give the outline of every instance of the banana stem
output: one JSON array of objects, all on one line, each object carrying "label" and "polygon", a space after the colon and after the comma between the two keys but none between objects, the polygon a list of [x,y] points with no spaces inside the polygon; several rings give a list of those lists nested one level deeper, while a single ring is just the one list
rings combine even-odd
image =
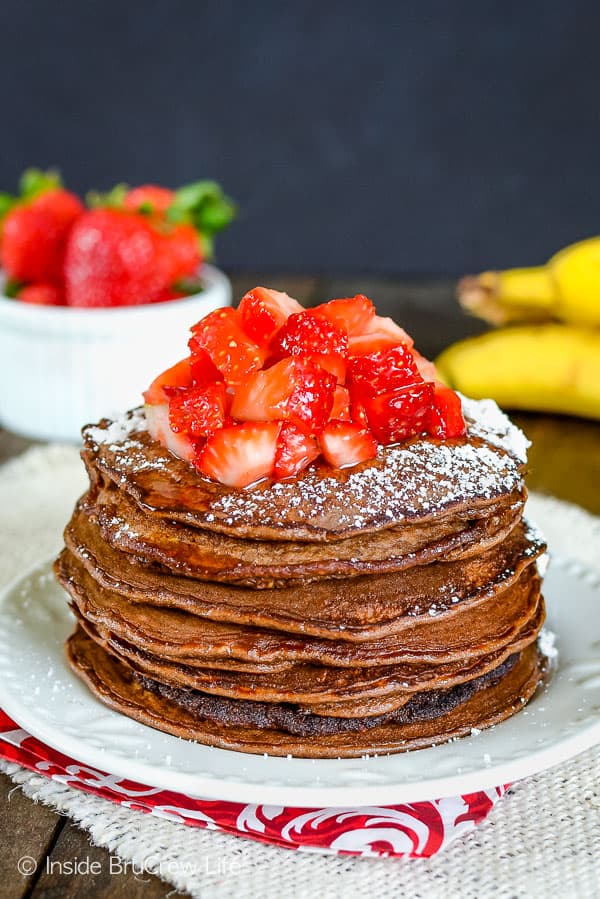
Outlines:
[{"label": "banana stem", "polygon": [[552,319],[557,302],[557,297],[553,282],[548,269],[544,266],[520,269],[513,269],[500,272],[485,272],[478,276],[468,276],[460,280],[458,286],[458,298],[461,305],[466,311],[483,319],[496,326],[519,321],[540,321]]}]

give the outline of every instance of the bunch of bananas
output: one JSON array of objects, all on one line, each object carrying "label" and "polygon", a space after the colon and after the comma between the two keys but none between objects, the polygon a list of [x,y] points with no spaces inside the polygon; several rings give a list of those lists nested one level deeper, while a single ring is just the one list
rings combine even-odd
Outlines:
[{"label": "bunch of bananas", "polygon": [[551,258],[545,266],[486,273],[463,278],[458,285],[458,299],[464,309],[498,327],[478,337],[466,339],[446,349],[436,361],[440,375],[450,386],[476,398],[490,396],[506,407],[600,418],[600,236],[567,247]]}]

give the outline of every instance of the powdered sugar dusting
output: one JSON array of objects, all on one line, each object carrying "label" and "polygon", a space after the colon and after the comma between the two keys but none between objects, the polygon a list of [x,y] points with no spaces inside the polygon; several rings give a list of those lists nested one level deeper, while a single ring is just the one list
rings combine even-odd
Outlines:
[{"label": "powdered sugar dusting", "polygon": [[88,426],[84,429],[85,437],[89,440],[96,444],[117,444],[125,440],[130,434],[147,430],[147,424],[143,408],[139,407],[129,412],[125,413],[120,417],[112,422],[105,428],[97,426]]},{"label": "powdered sugar dusting", "polygon": [[527,451],[531,443],[520,429],[514,425],[492,399],[476,400],[466,397],[460,394],[463,412],[468,421],[469,433],[475,435],[483,437],[486,441],[504,449],[524,464],[527,459]]}]

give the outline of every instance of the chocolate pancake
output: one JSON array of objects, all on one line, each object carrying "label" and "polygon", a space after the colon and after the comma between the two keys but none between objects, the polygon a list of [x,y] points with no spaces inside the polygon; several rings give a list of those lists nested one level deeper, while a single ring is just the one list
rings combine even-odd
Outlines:
[{"label": "chocolate pancake", "polygon": [[281,588],[260,591],[193,580],[155,571],[137,563],[129,554],[117,552],[106,543],[92,520],[76,512],[65,533],[67,547],[101,586],[123,596],[132,603],[179,609],[216,621],[230,622],[334,639],[342,634],[344,640],[372,640],[417,626],[420,615],[429,623],[456,615],[464,599],[482,599],[509,585],[544,549],[543,541],[520,525],[500,544],[476,557],[458,562],[439,562],[390,574],[339,580],[321,580],[307,587]]},{"label": "chocolate pancake", "polygon": [[[148,725],[175,735],[222,748],[261,754],[332,758],[361,756],[367,753],[399,752],[432,745],[497,723],[520,709],[534,691],[542,676],[543,662],[534,643],[524,650],[510,667],[507,662],[486,680],[458,687],[453,695],[418,694],[411,715],[408,702],[393,713],[398,720],[360,719],[360,729],[350,729],[338,722],[350,719],[319,718],[308,736],[292,734],[281,726],[294,727],[283,708],[276,717],[265,712],[261,716],[256,703],[249,703],[256,715],[251,724],[244,719],[250,710],[235,701],[211,698],[206,701],[195,695],[176,693],[170,688],[142,679],[79,629],[68,641],[67,652],[71,666],[101,700],[113,708]],[[301,726],[297,717],[295,729]]]},{"label": "chocolate pancake", "polygon": [[[222,633],[200,618],[180,611],[130,603],[117,592],[123,588],[120,582],[115,591],[101,587],[80,563],[64,551],[56,565],[57,576],[69,593],[84,618],[151,654],[205,667],[204,658],[215,652],[217,658],[228,658],[236,652],[248,662],[285,662],[304,661],[342,667],[368,667],[405,661],[410,663],[426,661],[438,664],[455,660],[462,661],[500,649],[510,641],[534,615],[539,601],[539,577],[534,566],[522,566],[520,575],[504,583],[493,597],[491,587],[485,594],[451,605],[433,617],[430,609],[419,615],[407,615],[403,620],[406,627],[389,636],[359,643],[347,641],[345,631],[338,632],[338,639],[321,640],[243,627],[225,627]],[[276,685],[281,681],[274,671]]]},{"label": "chocolate pancake", "polygon": [[417,522],[435,524],[443,515],[466,516],[493,504],[496,499],[521,491],[526,442],[521,434],[493,403],[464,400],[463,408],[467,424],[467,437],[449,441],[420,437],[389,447],[381,447],[377,458],[348,469],[335,470],[324,464],[314,463],[299,478],[273,482],[266,481],[244,490],[229,488],[202,476],[196,469],[171,454],[148,435],[143,410],[135,410],[120,422],[101,421],[99,425],[84,427],[84,459],[93,485],[101,476],[132,497],[147,516],[171,520],[238,538],[315,542],[341,539]]},{"label": "chocolate pancake", "polygon": [[520,520],[524,503],[524,491],[516,491],[479,509],[473,508],[466,513],[441,515],[435,523],[417,523],[329,543],[295,543],[287,541],[272,542],[236,539],[146,515],[125,494],[110,487],[101,486],[80,500],[75,516],[87,516],[98,526],[103,539],[115,548],[175,573],[202,580],[239,584],[257,589],[291,585],[301,579],[305,583],[319,579],[392,572],[439,559],[466,558],[500,542]]},{"label": "chocolate pancake", "polygon": [[207,693],[238,699],[273,702],[292,702],[306,706],[354,702],[359,700],[398,696],[435,688],[453,686],[482,675],[498,665],[506,658],[535,640],[544,620],[544,605],[541,597],[530,618],[504,645],[493,652],[446,664],[415,663],[372,667],[360,669],[324,667],[315,665],[296,665],[282,672],[253,672],[250,678],[248,673],[195,666],[152,655],[120,639],[100,625],[94,625],[75,610],[86,633],[136,671],[173,686],[197,689]]}]

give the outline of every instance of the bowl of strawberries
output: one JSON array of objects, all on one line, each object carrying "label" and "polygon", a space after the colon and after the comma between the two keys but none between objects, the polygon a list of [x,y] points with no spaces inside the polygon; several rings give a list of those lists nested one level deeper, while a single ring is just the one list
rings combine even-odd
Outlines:
[{"label": "bowl of strawberries", "polygon": [[81,427],[87,422],[112,415],[134,403],[158,365],[166,367],[181,355],[185,342],[181,335],[202,316],[231,302],[231,287],[226,275],[205,260],[212,258],[213,236],[227,226],[235,215],[235,206],[214,181],[199,181],[174,191],[154,184],[132,188],[120,184],[107,194],[89,193],[85,202],[63,186],[57,173],[30,169],[22,176],[18,195],[0,194],[0,357],[5,387],[0,394],[0,423],[6,428],[30,437],[48,440],[79,440]]}]

